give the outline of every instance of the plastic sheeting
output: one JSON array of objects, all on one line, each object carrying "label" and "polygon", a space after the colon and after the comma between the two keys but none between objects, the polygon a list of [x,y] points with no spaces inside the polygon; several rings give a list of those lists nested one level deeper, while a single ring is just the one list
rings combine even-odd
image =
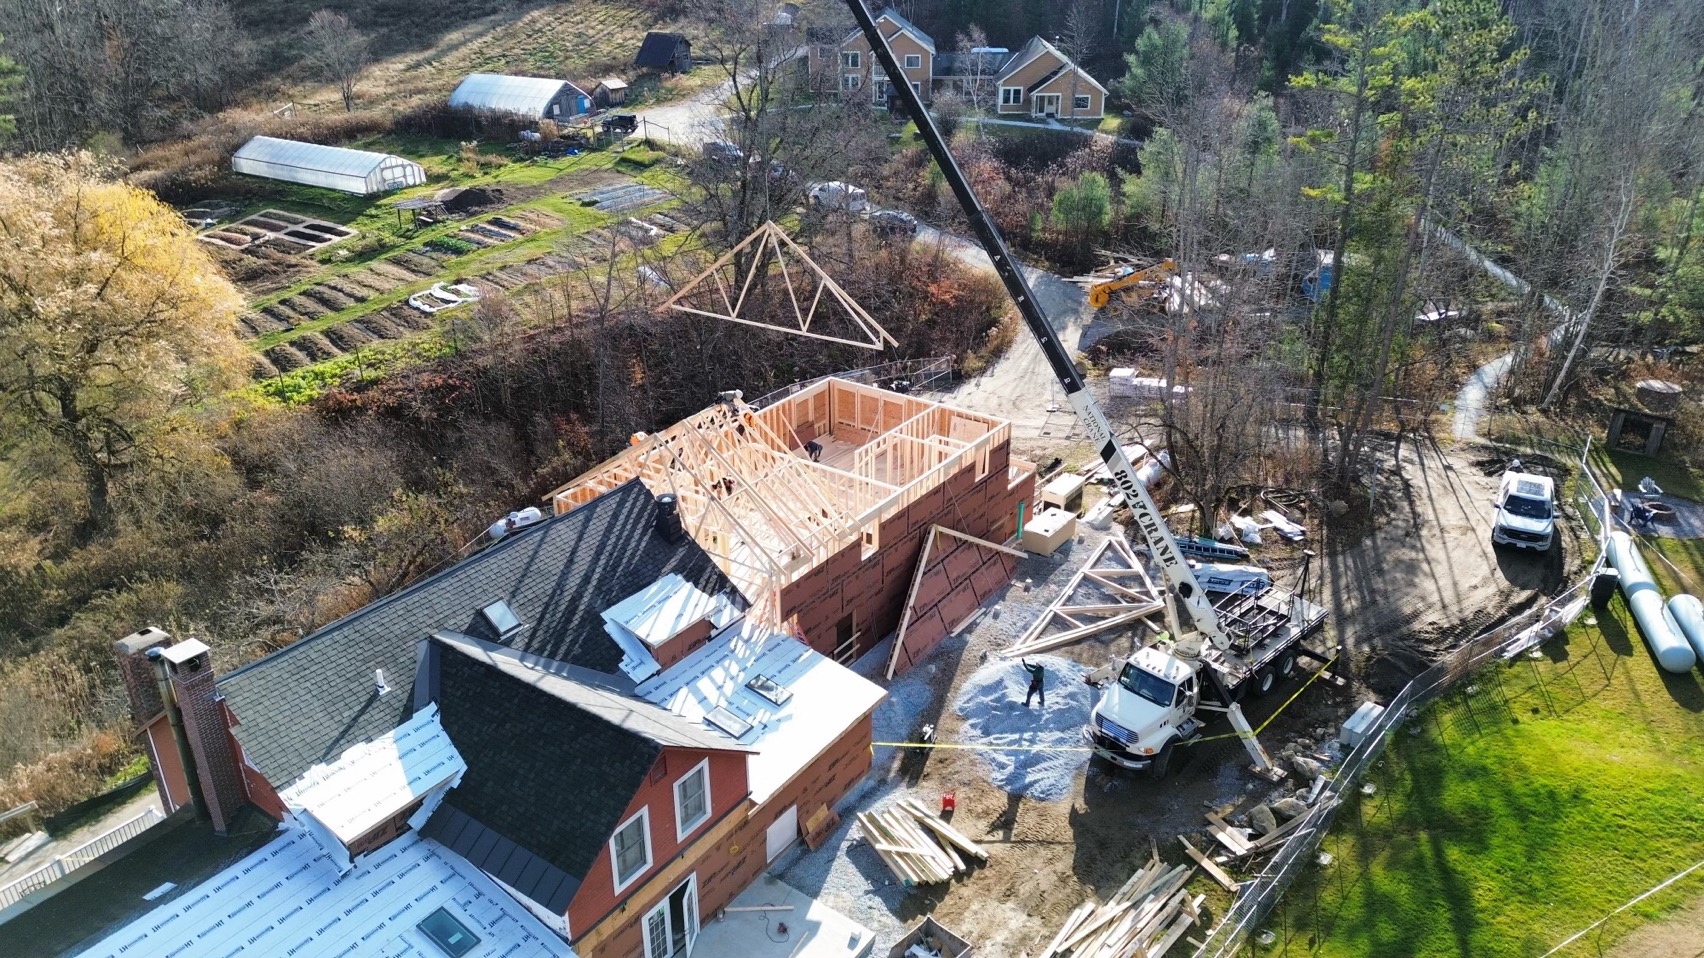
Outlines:
[{"label": "plastic sheeting", "polygon": [[426,183],[426,171],[417,163],[394,155],[260,136],[255,136],[232,156],[232,168],[235,172],[362,195],[367,195]]},{"label": "plastic sheeting", "polygon": [[1626,532],[1616,531],[1609,536],[1609,560],[1619,573],[1620,588],[1645,640],[1662,668],[1672,673],[1686,673],[1694,668],[1698,656],[1679,633],[1664,606],[1662,596],[1634,542]]}]

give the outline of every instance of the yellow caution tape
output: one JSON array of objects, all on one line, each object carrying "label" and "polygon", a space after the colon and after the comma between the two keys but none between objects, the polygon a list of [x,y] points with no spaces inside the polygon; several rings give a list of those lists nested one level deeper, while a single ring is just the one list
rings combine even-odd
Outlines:
[{"label": "yellow caution tape", "polygon": [[[1292,704],[1314,681],[1327,672],[1339,656],[1341,652],[1334,652],[1333,656],[1320,668],[1270,716],[1251,732],[1251,736],[1257,736]],[[1220,740],[1243,738],[1243,733],[1239,731],[1189,740],[1183,744],[1191,745]]]}]

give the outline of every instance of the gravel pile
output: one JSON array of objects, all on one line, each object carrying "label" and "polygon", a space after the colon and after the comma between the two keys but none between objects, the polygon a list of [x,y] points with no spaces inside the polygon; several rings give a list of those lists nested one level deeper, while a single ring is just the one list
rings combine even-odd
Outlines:
[{"label": "gravel pile", "polygon": [[[1046,668],[1046,705],[1024,703],[1030,676],[1018,660],[991,658],[962,685],[954,708],[964,720],[957,737],[962,743],[1001,746],[1059,746],[1076,749],[1084,745],[1081,731],[1089,717],[1094,691],[1082,681],[1089,668],[1058,656],[1042,655],[1027,659]],[[1004,791],[1039,801],[1058,801],[1071,795],[1075,777],[1088,760],[1087,751],[978,750],[993,783]]]}]

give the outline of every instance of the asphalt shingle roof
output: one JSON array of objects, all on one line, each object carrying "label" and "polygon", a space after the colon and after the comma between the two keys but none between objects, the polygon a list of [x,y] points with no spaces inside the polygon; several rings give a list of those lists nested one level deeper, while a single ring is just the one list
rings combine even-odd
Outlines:
[{"label": "asphalt shingle roof", "polygon": [[[604,630],[600,612],[672,571],[711,595],[734,588],[690,536],[671,543],[655,531],[655,498],[637,479],[567,513],[516,534],[438,574],[340,619],[289,647],[222,677],[217,685],[238,722],[234,732],[247,757],[275,787],[284,788],[313,764],[334,759],[349,747],[389,732],[413,713],[412,691],[422,642],[436,631],[456,632],[557,661],[606,673],[617,672],[622,653]],[[524,625],[505,638],[496,634],[479,610],[497,599],[505,599]],[[390,693],[376,695],[374,669],[383,668]]]},{"label": "asphalt shingle roof", "polygon": [[642,67],[669,67],[673,61],[679,43],[686,39],[682,34],[653,31],[646,34],[636,57],[635,64]]},{"label": "asphalt shingle roof", "polygon": [[434,638],[428,661],[435,672],[440,719],[447,734],[467,760],[468,769],[459,786],[447,793],[445,803],[577,881],[584,879],[664,748],[674,746],[721,751],[742,749],[708,729],[643,700],[586,684],[573,678],[523,664],[508,649],[464,638],[441,636]]}]

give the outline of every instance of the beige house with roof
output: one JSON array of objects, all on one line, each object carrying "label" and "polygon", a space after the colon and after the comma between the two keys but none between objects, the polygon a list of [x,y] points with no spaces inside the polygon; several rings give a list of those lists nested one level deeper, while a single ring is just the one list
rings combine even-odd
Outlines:
[{"label": "beige house with roof", "polygon": [[[818,90],[838,90],[844,94],[865,93],[875,105],[886,106],[891,81],[880,68],[862,31],[855,29],[837,43],[819,43],[811,47],[809,71]],[[899,63],[906,80],[922,97],[925,103],[932,102],[932,84],[936,47],[932,38],[889,8],[877,18],[877,23]]]},{"label": "beige house with roof", "polygon": [[1105,116],[1107,89],[1050,43],[1039,37],[1032,37],[1000,72],[996,80],[998,95],[995,108],[1000,115],[1023,115],[1064,119],[1099,119]]}]

